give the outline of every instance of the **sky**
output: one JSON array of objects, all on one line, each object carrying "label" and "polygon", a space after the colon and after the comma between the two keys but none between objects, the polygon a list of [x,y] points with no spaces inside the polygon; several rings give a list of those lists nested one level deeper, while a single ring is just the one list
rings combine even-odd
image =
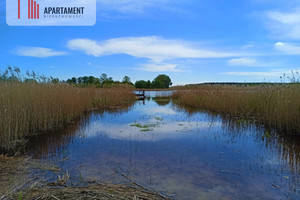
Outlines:
[{"label": "sky", "polygon": [[119,81],[126,75],[130,77],[133,82],[137,80],[153,80],[158,74],[166,74],[170,77],[174,85],[209,82],[289,82],[289,78],[293,72],[297,80],[300,67],[300,0],[294,0],[160,0],[97,0],[96,11],[96,22],[94,26],[7,26],[6,21],[6,1],[0,0],[0,71],[4,71],[9,66],[15,66],[20,68],[23,73],[33,70],[41,75],[52,76],[64,80],[74,77],[85,76],[92,76],[99,77],[103,72]]}]

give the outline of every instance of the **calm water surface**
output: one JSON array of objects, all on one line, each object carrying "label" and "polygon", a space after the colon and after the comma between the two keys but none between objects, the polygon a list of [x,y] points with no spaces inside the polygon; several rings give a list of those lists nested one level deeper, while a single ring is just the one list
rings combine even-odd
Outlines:
[{"label": "calm water surface", "polygon": [[53,162],[61,168],[70,171],[71,177],[70,183],[96,180],[101,182],[116,183],[129,183],[122,175],[123,173],[145,187],[152,188],[174,199],[300,199],[299,158],[299,151],[300,143],[297,139],[285,137],[278,133],[270,133],[271,137],[264,136],[265,130],[244,122],[234,122],[202,112],[192,114],[180,109],[165,99],[160,101],[151,99],[156,95],[163,95],[162,92],[146,92],[149,97],[145,102],[138,101],[128,110],[121,112],[113,113],[105,112],[101,114],[93,113],[84,121],[66,128],[67,129],[57,134],[45,135],[32,138],[28,153],[35,158]]}]

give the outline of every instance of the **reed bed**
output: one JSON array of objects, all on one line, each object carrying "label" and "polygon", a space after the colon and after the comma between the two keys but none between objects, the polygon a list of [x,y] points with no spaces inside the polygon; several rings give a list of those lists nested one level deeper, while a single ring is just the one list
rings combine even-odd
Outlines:
[{"label": "reed bed", "polygon": [[187,88],[182,88],[173,94],[174,102],[179,105],[188,107],[197,110],[205,110],[224,114],[235,117],[238,117],[242,119],[254,119],[259,122],[263,123],[266,127],[275,129],[293,134],[300,134],[300,84],[274,84],[272,85],[256,85],[252,86],[242,85],[200,85],[191,89]]},{"label": "reed bed", "polygon": [[120,88],[101,89],[97,88],[82,88],[64,84],[38,83],[28,83],[13,81],[0,81],[0,150],[6,150],[14,148],[20,140],[31,134],[36,134],[50,130],[54,130],[79,117],[86,111],[93,109],[101,109],[119,105],[134,101],[134,96],[130,87],[124,86]]}]

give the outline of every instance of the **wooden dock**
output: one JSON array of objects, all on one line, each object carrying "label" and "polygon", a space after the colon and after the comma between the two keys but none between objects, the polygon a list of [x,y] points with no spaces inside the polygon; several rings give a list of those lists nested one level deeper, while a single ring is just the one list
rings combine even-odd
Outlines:
[{"label": "wooden dock", "polygon": [[136,94],[137,99],[142,100],[146,99],[145,98],[145,91],[138,91],[140,92]]}]

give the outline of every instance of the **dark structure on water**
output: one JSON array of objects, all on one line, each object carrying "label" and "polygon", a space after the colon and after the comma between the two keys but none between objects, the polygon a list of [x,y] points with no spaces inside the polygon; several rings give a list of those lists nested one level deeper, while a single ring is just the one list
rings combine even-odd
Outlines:
[{"label": "dark structure on water", "polygon": [[144,100],[145,98],[145,92],[143,89],[142,91],[138,91],[138,94],[137,92],[136,97],[140,100]]}]

